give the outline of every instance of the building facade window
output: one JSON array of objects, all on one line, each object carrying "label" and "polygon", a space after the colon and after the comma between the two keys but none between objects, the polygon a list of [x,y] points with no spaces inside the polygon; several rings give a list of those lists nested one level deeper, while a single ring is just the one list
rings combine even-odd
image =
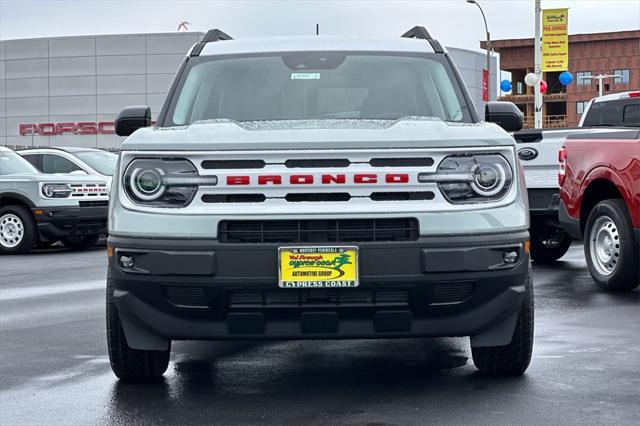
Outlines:
[{"label": "building facade window", "polygon": [[584,71],[582,72],[577,72],[576,75],[576,84],[579,85],[591,85],[591,79],[589,78],[583,78],[586,77],[591,77],[592,73],[589,71]]},{"label": "building facade window", "polygon": [[618,75],[622,77],[616,77],[613,81],[617,84],[628,84],[630,81],[630,70],[628,69],[616,69],[618,70],[614,70],[614,75]]},{"label": "building facade window", "polygon": [[576,102],[576,111],[578,115],[584,114],[583,113],[588,102],[589,101],[578,101],[580,102]]}]

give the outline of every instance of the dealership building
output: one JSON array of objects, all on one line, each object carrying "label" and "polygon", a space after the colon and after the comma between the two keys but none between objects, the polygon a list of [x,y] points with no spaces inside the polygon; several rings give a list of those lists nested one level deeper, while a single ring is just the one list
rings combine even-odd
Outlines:
[{"label": "dealership building", "polygon": [[[157,116],[172,81],[187,50],[204,36],[199,32],[107,35],[13,40],[0,41],[0,144],[14,147],[53,146],[76,146],[118,149],[123,139],[114,134],[113,120],[123,107],[133,105],[147,105],[151,107],[153,118]],[[486,54],[455,48],[449,48],[479,112],[483,117],[484,104],[482,100],[482,70],[486,64]],[[497,64],[493,57],[491,80],[495,88]],[[490,95],[493,101],[496,94],[492,91]]]}]

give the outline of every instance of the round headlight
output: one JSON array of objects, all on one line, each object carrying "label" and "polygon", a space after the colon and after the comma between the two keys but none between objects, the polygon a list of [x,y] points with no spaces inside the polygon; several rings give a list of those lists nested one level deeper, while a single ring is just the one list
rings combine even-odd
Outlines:
[{"label": "round headlight", "polygon": [[471,185],[475,192],[481,195],[490,196],[497,194],[503,188],[505,181],[505,170],[498,164],[485,164],[477,164],[472,171],[473,179]]},{"label": "round headlight", "polygon": [[162,176],[165,173],[160,169],[146,169],[138,168],[133,171],[130,178],[131,180],[131,189],[135,196],[141,200],[150,201],[155,200],[161,197],[164,191],[165,187]]}]

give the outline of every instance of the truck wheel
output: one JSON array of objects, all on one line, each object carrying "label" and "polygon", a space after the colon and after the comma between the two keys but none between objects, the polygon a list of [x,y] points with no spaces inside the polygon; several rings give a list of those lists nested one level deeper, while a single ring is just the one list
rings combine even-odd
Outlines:
[{"label": "truck wheel", "polygon": [[162,351],[152,350],[141,350],[133,349],[128,346],[113,298],[113,286],[111,278],[107,276],[106,314],[107,330],[108,350],[111,368],[116,376],[123,381],[148,381],[160,378],[168,367],[170,355],[170,342],[167,350]]},{"label": "truck wheel", "polygon": [[95,245],[99,239],[99,235],[80,235],[78,236],[71,236],[62,238],[62,242],[64,246],[72,250],[76,250],[85,249]]},{"label": "truck wheel", "polygon": [[619,199],[612,199],[603,201],[596,205],[590,213],[585,228],[585,241],[584,248],[589,272],[596,283],[603,289],[613,291],[627,291],[636,288],[640,283],[640,255],[637,250],[631,221],[624,201]]},{"label": "truck wheel", "polygon": [[485,374],[503,376],[513,376],[523,374],[529,366],[532,354],[534,329],[534,312],[533,289],[530,269],[525,282],[526,294],[520,312],[511,342],[505,346],[483,347],[472,347],[472,357],[475,365],[481,373]]},{"label": "truck wheel", "polygon": [[32,249],[36,240],[36,225],[33,217],[27,209],[21,206],[15,205],[10,205],[0,208],[0,252],[8,254],[26,253]]},{"label": "truck wheel", "polygon": [[531,257],[534,262],[539,263],[548,263],[556,261],[566,254],[572,243],[572,239],[570,235],[561,229],[548,226],[532,226],[531,233]]}]

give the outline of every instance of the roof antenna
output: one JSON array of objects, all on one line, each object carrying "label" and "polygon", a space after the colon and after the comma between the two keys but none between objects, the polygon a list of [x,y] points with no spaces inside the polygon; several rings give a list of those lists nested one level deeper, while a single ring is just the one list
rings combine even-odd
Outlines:
[{"label": "roof antenna", "polygon": [[319,35],[319,24],[316,24],[316,35]]}]

